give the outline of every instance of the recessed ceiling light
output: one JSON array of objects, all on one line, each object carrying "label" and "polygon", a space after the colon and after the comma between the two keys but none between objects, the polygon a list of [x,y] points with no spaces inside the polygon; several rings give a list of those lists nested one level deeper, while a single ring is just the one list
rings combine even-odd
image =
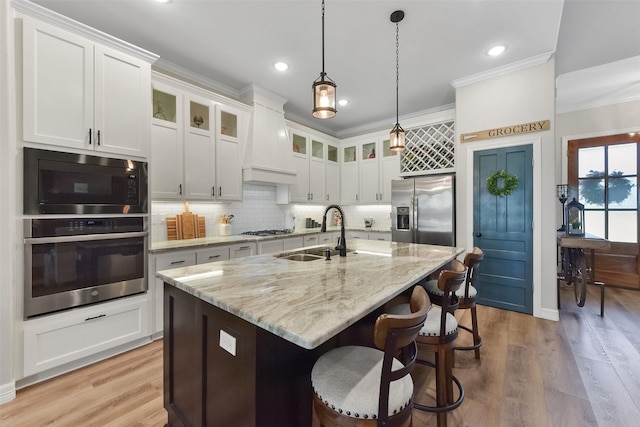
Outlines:
[{"label": "recessed ceiling light", "polygon": [[172,0],[155,0],[156,2],[163,3],[168,3]]},{"label": "recessed ceiling light", "polygon": [[342,99],[338,101],[338,104],[341,106],[345,106],[350,102],[346,99]]},{"label": "recessed ceiling light", "polygon": [[289,67],[287,63],[283,62],[277,62],[273,65],[276,70],[281,71],[286,71],[288,68]]},{"label": "recessed ceiling light", "polygon": [[506,49],[506,46],[502,45],[498,45],[493,47],[487,51],[487,55],[492,56],[498,56],[502,54]]}]

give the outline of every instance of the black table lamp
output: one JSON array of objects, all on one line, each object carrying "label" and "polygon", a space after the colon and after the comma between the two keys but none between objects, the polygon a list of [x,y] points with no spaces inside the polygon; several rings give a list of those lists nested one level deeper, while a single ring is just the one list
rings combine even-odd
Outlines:
[{"label": "black table lamp", "polygon": [[562,205],[562,221],[563,219],[562,226],[556,231],[566,231],[565,218],[565,204],[568,199],[568,184],[561,184],[556,186],[556,193],[558,198]]}]

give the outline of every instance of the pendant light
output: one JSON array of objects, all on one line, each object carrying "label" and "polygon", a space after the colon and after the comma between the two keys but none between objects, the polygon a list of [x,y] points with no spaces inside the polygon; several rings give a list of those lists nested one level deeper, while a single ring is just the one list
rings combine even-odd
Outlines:
[{"label": "pendant light", "polygon": [[391,22],[396,23],[396,123],[390,133],[390,149],[392,152],[403,151],[405,147],[405,132],[399,123],[399,99],[398,101],[399,74],[399,22],[403,20],[404,16],[404,12],[401,10],[397,10],[392,13],[390,17]]},{"label": "pendant light", "polygon": [[326,119],[334,117],[336,113],[336,85],[326,74],[324,70],[324,26],[325,4],[324,0],[322,2],[322,71],[319,78],[313,83],[312,88],[314,96],[314,106],[312,114],[315,118]]}]

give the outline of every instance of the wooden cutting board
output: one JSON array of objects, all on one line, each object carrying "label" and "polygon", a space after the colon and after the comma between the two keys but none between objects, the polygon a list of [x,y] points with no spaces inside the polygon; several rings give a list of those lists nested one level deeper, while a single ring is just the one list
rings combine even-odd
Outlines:
[{"label": "wooden cutting board", "polygon": [[206,237],[206,232],[205,217],[190,212],[187,203],[185,203],[185,212],[182,213],[175,216],[170,216],[166,218],[167,230],[167,236],[168,240],[177,240],[197,238],[202,237]]}]

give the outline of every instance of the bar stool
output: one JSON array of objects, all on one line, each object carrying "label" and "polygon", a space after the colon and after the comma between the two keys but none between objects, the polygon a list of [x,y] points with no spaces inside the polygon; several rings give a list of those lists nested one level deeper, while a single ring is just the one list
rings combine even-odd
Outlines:
[{"label": "bar stool", "polygon": [[[414,409],[437,413],[437,426],[445,427],[447,412],[457,408],[462,402],[464,398],[464,390],[460,382],[453,374],[453,347],[458,334],[458,325],[450,307],[458,304],[455,295],[465,281],[468,269],[459,260],[453,260],[450,270],[444,270],[439,273],[437,285],[442,294],[440,300],[441,306],[433,305],[417,338],[417,342],[428,351],[435,353],[435,363],[420,359],[416,362],[436,368],[436,406],[429,406],[414,402]],[[454,383],[457,387],[459,396],[457,400],[454,400]]]},{"label": "bar stool", "polygon": [[[467,331],[473,335],[473,346],[461,346],[455,345],[453,350],[474,350],[475,354],[475,359],[480,359],[480,347],[484,343],[478,332],[478,326],[476,306],[477,294],[477,288],[474,286],[477,279],[477,270],[483,259],[484,255],[482,250],[475,246],[472,251],[466,254],[464,260],[464,264],[467,269],[467,276],[465,286],[459,289],[455,294],[458,299],[458,305],[454,309],[471,309],[472,328],[458,324],[458,327]],[[429,295],[432,302],[437,305],[442,306],[442,299],[443,293],[438,284],[438,280],[430,280],[423,285]]]},{"label": "bar stool", "polygon": [[314,392],[313,403],[313,427],[327,427],[402,426],[412,426],[413,382],[410,374],[415,364],[417,356],[416,339],[423,325],[431,305],[427,294],[422,287],[416,286],[413,291],[410,302],[410,313],[402,315],[381,314],[375,322],[374,341],[376,348],[357,346],[345,346],[331,350],[320,357],[313,366],[311,379]]}]

